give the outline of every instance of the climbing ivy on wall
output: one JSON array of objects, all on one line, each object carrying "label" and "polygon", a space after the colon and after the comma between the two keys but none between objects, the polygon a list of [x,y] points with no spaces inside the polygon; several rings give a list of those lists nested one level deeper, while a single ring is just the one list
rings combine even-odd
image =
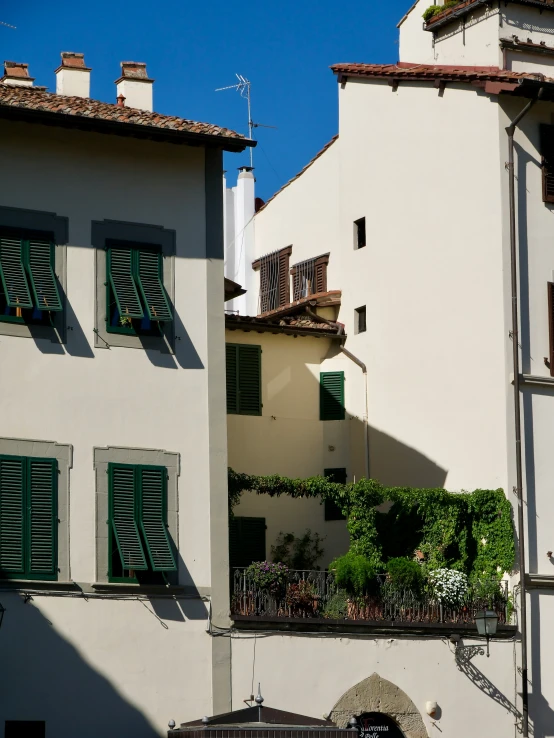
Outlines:
[{"label": "climbing ivy on wall", "polygon": [[415,549],[421,551],[429,568],[447,567],[463,571],[472,579],[487,576],[501,577],[503,573],[511,571],[514,565],[514,532],[511,506],[502,489],[455,493],[440,489],[421,489],[405,487],[385,487],[376,481],[363,479],[354,483],[342,485],[317,476],[305,479],[291,479],[277,475],[261,476],[242,474],[229,469],[228,479],[230,512],[239,501],[243,490],[271,496],[310,497],[333,500],[347,516],[352,551],[366,556],[376,568],[383,567],[388,560],[400,556],[412,557]]}]

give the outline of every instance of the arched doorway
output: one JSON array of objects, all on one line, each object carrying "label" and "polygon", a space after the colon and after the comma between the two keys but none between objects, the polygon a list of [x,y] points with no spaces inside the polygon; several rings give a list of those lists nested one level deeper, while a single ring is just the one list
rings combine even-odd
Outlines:
[{"label": "arched doorway", "polygon": [[[388,730],[380,734],[389,738],[429,738],[421,715],[413,702],[398,686],[374,673],[345,692],[335,705],[330,715],[330,719],[339,727],[346,728],[352,716],[361,717],[375,715],[382,715],[383,719],[388,718],[392,721],[391,725],[397,728],[399,733],[395,736],[390,725]],[[375,731],[379,736],[379,731]]]},{"label": "arched doorway", "polygon": [[386,733],[386,738],[405,738],[404,734],[398,725],[388,714],[380,712],[370,712],[358,716],[359,734],[359,738],[383,738],[383,733]]}]

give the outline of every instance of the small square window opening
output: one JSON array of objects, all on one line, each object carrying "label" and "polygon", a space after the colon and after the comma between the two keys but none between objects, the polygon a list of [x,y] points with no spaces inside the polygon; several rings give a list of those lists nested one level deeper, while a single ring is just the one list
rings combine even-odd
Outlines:
[{"label": "small square window opening", "polygon": [[355,333],[362,333],[366,331],[366,307],[365,305],[355,309],[355,318],[356,322],[355,327]]},{"label": "small square window opening", "polygon": [[366,246],[366,227],[365,216],[353,222],[354,224],[354,245],[355,249],[360,249]]}]

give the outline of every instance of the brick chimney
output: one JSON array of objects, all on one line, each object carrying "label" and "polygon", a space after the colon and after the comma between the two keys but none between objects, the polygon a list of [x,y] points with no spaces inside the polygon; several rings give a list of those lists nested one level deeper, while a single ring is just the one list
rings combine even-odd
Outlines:
[{"label": "brick chimney", "polygon": [[125,99],[125,106],[149,111],[153,111],[153,79],[148,78],[145,63],[135,62],[121,62],[122,76],[115,81],[117,89],[117,99],[122,95]]},{"label": "brick chimney", "polygon": [[2,78],[0,78],[0,83],[5,85],[31,87],[33,86],[34,78],[29,77],[28,64],[8,61],[4,61],[4,74]]},{"label": "brick chimney", "polygon": [[61,52],[61,65],[55,70],[56,78],[56,94],[86,98],[90,97],[90,75],[91,69],[85,66],[84,54],[72,52]]}]

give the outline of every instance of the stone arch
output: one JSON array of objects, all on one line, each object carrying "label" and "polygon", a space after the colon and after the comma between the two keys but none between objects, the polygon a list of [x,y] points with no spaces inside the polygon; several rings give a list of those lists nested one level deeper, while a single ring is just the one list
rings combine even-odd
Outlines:
[{"label": "stone arch", "polygon": [[428,738],[428,734],[420,713],[410,698],[396,685],[380,677],[376,672],[369,677],[363,680],[346,691],[334,706],[330,714],[330,718],[338,727],[343,728],[348,727],[348,722],[353,715],[358,715],[369,712],[382,712],[391,716],[396,722],[407,738]]}]

